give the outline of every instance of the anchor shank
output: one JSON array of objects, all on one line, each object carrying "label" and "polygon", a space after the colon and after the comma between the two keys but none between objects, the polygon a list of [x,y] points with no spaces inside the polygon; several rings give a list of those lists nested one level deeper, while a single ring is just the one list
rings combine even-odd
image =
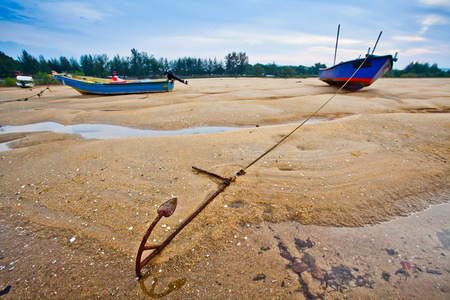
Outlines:
[{"label": "anchor shank", "polygon": [[227,182],[223,184],[222,184],[216,192],[208,199],[193,213],[169,236],[161,245],[161,250],[189,223],[205,208],[208,204],[224,190],[230,184]]},{"label": "anchor shank", "polygon": [[161,243],[160,248],[159,246],[158,251],[160,251],[182,230],[188,224],[215,198],[228,186],[231,185],[227,182],[223,184],[222,184],[216,192],[210,197],[193,213],[168,237],[165,241]]},{"label": "anchor shank", "polygon": [[217,174],[204,170],[194,166],[192,166],[192,168],[200,172],[202,172],[209,175],[225,181],[229,181],[230,180],[229,178],[225,178]]}]

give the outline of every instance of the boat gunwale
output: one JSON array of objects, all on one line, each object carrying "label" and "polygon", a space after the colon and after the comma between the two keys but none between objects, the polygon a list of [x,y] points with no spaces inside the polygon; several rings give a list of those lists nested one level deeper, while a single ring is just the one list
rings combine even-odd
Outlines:
[{"label": "boat gunwale", "polygon": [[[332,69],[346,64],[358,62],[361,62],[365,60],[365,58],[360,58],[356,59],[342,62],[333,66],[326,68],[319,69],[319,71],[325,71],[332,70]],[[388,54],[389,55],[384,55],[380,56],[376,55],[368,55],[370,56],[366,59],[373,59],[386,58],[390,58],[393,62],[393,58],[392,55]]]}]

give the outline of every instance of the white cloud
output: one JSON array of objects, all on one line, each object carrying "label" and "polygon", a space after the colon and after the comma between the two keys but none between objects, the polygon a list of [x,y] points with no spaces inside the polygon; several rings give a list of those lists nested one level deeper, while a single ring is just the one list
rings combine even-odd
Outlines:
[{"label": "white cloud", "polygon": [[[104,44],[96,45],[94,47],[92,38],[71,33],[65,33],[55,32],[48,28],[41,28],[36,26],[5,21],[0,21],[0,28],[9,28],[1,34],[0,42],[12,42],[20,45],[32,55],[36,56],[42,54],[46,57],[45,53],[31,53],[29,49],[31,47],[35,47],[57,49],[60,51],[60,55],[64,55],[64,53],[70,53],[70,55],[74,55],[104,53]],[[86,50],[86,45],[89,45],[89,50]]]},{"label": "white cloud", "polygon": [[87,29],[92,31],[94,28],[84,28],[88,26],[101,23],[104,23],[107,19],[112,17],[112,15],[104,10],[101,11],[97,8],[87,3],[71,2],[39,2],[38,4],[39,10],[43,12],[42,15],[52,20],[55,26],[63,26],[67,28],[77,29],[82,32]]},{"label": "white cloud", "polygon": [[426,6],[437,7],[444,7],[450,9],[450,1],[448,0],[418,0],[418,4],[419,3]]},{"label": "white cloud", "polygon": [[419,22],[422,26],[422,28],[420,32],[420,34],[424,34],[431,26],[438,25],[444,25],[449,23],[449,20],[445,17],[441,15],[437,15],[436,14],[432,15],[428,15],[423,17],[419,20]]},{"label": "white cloud", "polygon": [[318,62],[324,63],[328,65],[332,64],[332,56],[331,58],[326,55],[318,55],[308,51],[303,51],[287,52],[279,54],[269,54],[265,53],[250,55],[249,58],[251,64],[261,63],[264,64],[271,64],[274,62],[278,65],[291,65],[296,66],[300,65],[309,66],[313,65]]},{"label": "white cloud", "polygon": [[19,23],[26,23],[41,27],[52,28],[56,30],[66,28],[75,29],[76,31],[85,32],[88,30],[92,31],[94,29],[89,27],[89,25],[104,23],[109,19],[112,19],[115,9],[110,7],[102,6],[101,9],[93,3],[88,3],[72,1],[65,2],[63,1],[47,1],[41,0],[39,1],[33,0],[18,2],[21,8],[9,8],[21,22]]},{"label": "white cloud", "polygon": [[[205,32],[203,37],[199,39],[199,33],[197,32],[195,37],[191,37],[185,36],[184,38],[194,42],[217,43],[217,42],[247,45],[255,46],[256,45],[274,44],[285,45],[334,45],[335,41],[335,37],[311,34],[297,32],[275,31],[261,33],[261,30],[248,30],[244,31],[240,29],[220,29],[210,32]],[[362,41],[351,39],[341,39],[338,43],[345,45],[352,45],[360,43]]]},{"label": "white cloud", "polygon": [[400,36],[396,35],[398,36],[393,36],[392,39],[397,41],[414,42],[420,42],[427,41],[427,39],[423,37],[419,36]]},{"label": "white cloud", "polygon": [[434,54],[441,53],[438,51],[425,48],[411,48],[401,52],[401,56],[408,57],[416,56],[424,54]]},{"label": "white cloud", "polygon": [[35,26],[17,23],[5,21],[0,21],[0,27],[9,29],[2,32],[1,40],[7,42],[14,42],[20,44],[37,46],[35,45],[47,44],[53,41],[52,35],[53,36],[52,32],[48,32],[44,30],[38,30]]}]

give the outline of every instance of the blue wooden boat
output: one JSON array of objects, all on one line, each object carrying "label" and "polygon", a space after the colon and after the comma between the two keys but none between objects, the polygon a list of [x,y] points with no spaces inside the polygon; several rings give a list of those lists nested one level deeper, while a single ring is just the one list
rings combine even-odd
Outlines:
[{"label": "blue wooden boat", "polygon": [[362,59],[358,59],[337,64],[332,67],[320,70],[320,80],[321,80],[333,86],[342,87],[360,66],[360,68],[354,76],[350,80],[344,88],[345,90],[356,91],[362,88],[370,85],[392,69],[394,58],[390,55],[381,56],[367,55],[368,56],[366,60]]},{"label": "blue wooden boat", "polygon": [[[373,54],[382,32],[381,31],[371,55],[369,47],[369,52],[366,57],[340,63],[329,68],[321,69],[318,71],[320,72],[319,79],[333,86],[341,87],[344,86],[344,89],[351,91],[356,91],[373,83],[378,79],[391,70],[393,66],[393,62],[397,60],[396,55],[393,59],[392,55],[377,56]],[[335,59],[336,61],[337,42],[336,40]],[[339,26],[338,30],[337,41],[339,36]]]},{"label": "blue wooden boat", "polygon": [[139,93],[162,92],[168,92],[173,90],[174,86],[174,80],[177,80],[185,84],[189,83],[179,78],[169,70],[165,74],[168,79],[162,79],[126,80],[120,79],[114,76],[110,79],[97,78],[84,76],[73,76],[69,74],[52,72],[53,77],[64,84],[73,88],[82,94],[114,95],[123,94]]}]

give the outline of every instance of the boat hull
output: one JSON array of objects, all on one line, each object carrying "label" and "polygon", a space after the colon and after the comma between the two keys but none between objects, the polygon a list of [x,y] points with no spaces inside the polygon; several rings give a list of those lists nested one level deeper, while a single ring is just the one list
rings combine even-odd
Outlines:
[{"label": "boat hull", "polygon": [[[392,69],[393,63],[393,59],[391,55],[381,56],[376,56],[370,55],[364,63],[363,59],[358,59],[341,63],[329,68],[320,70],[320,80],[321,80],[333,86],[341,87],[351,78],[349,82],[345,85],[344,89],[352,91],[356,91],[362,88],[370,85]],[[352,76],[358,68],[363,62],[363,64],[353,77]]]},{"label": "boat hull", "polygon": [[118,82],[98,82],[75,79],[59,74],[53,74],[53,77],[64,84],[73,88],[82,94],[114,95],[123,94],[141,93],[160,92],[169,92],[174,88],[174,84],[173,80],[150,80]]}]

